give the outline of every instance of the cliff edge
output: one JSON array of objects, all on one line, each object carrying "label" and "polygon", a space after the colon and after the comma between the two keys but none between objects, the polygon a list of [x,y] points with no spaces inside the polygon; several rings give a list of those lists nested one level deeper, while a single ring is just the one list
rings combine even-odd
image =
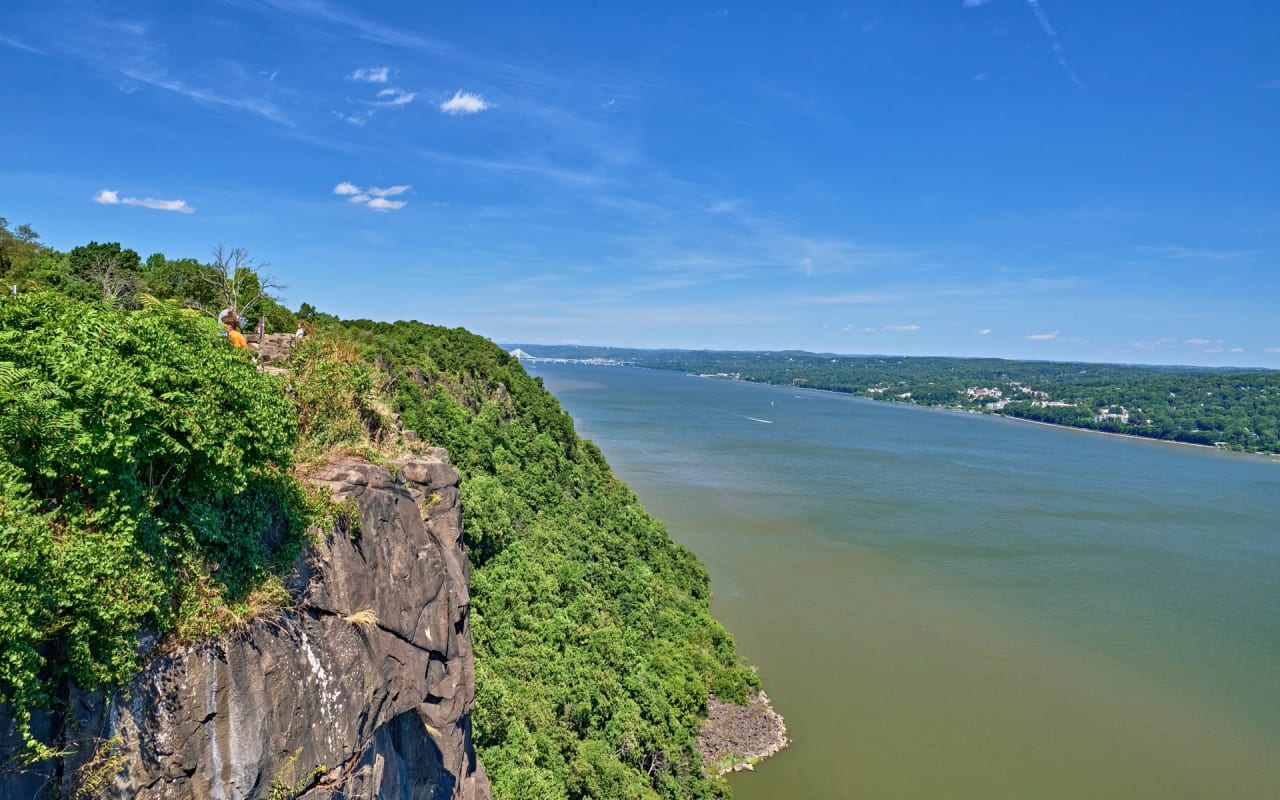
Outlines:
[{"label": "cliff edge", "polygon": [[[359,505],[359,522],[332,531],[306,549],[289,583],[295,607],[260,619],[221,639],[168,650],[162,646],[126,688],[111,696],[71,691],[67,715],[41,715],[32,727],[45,740],[66,742],[64,758],[0,780],[0,800],[81,796],[146,800],[272,798],[343,800],[358,798],[488,800],[489,786],[471,743],[470,712],[474,703],[474,670],[468,618],[468,565],[461,538],[458,475],[441,449],[428,456],[381,466],[354,460],[342,461],[314,473],[312,481]],[[14,750],[8,716],[0,712],[0,751]]]}]

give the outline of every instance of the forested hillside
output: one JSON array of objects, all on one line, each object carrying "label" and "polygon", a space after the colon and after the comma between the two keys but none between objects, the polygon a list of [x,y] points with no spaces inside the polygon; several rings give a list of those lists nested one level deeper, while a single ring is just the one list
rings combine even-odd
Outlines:
[{"label": "forested hillside", "polygon": [[[612,474],[597,448],[580,438],[554,398],[502,349],[468,332],[412,322],[343,321],[305,306],[293,313],[269,295],[270,285],[243,251],[217,251],[212,262],[138,255],[116,243],[92,244],[63,253],[42,246],[30,228],[0,226],[0,279],[17,290],[0,298],[0,699],[14,704],[19,724],[35,709],[62,710],[68,680],[87,688],[118,685],[138,666],[132,643],[150,627],[174,641],[224,633],[287,599],[280,579],[302,545],[304,527],[343,512],[307,495],[297,477],[307,466],[354,453],[379,461],[422,442],[447,448],[460,471],[465,532],[472,568],[472,633],[477,655],[476,747],[499,798],[687,798],[728,796],[725,783],[705,776],[693,743],[709,694],[741,702],[759,681],[735,653],[732,637],[709,616],[708,574]],[[227,304],[269,317],[269,330],[305,323],[309,331],[280,376],[259,373],[247,351],[232,349],[208,310]],[[56,743],[31,740],[19,760],[44,757]]]},{"label": "forested hillside", "polygon": [[460,329],[446,329],[410,322],[331,321],[320,326],[354,341],[382,366],[405,424],[450,451],[461,474],[466,535],[472,564],[472,626],[477,655],[477,747],[498,792],[511,798],[610,797],[719,797],[724,784],[704,778],[692,744],[709,689],[722,699],[743,701],[759,681],[736,657],[731,636],[708,615],[708,577],[690,551],[673,543],[661,523],[645,512],[630,489],[613,477],[598,449],[575,435],[572,420],[518,362],[495,345]]},{"label": "forested hillside", "polygon": [[994,413],[1075,427],[1254,452],[1280,452],[1280,370],[1236,369],[929,357],[852,356],[789,351],[764,352],[649,350],[619,348],[519,345],[534,356],[560,358],[606,358],[651,368],[675,370],[722,378],[836,391],[875,399]]}]

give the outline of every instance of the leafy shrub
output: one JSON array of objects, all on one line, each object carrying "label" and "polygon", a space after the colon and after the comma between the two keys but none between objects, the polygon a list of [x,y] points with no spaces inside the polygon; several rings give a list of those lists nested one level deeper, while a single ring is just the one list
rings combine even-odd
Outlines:
[{"label": "leafy shrub", "polygon": [[[247,353],[229,347],[213,321],[155,301],[136,313],[120,311],[50,293],[34,293],[0,300],[0,600],[0,697],[12,701],[20,722],[35,708],[58,702],[51,689],[69,679],[86,688],[124,680],[135,669],[135,632],[148,623],[166,631],[210,603],[238,600],[295,556],[305,522],[305,497],[287,473],[298,426],[278,379],[257,372]],[[190,603],[191,586],[207,585],[202,603]]]}]

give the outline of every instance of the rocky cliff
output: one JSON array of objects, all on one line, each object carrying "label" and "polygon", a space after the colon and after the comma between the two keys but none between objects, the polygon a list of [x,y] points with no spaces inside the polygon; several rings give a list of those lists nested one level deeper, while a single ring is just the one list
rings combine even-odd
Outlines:
[{"label": "rocky cliff", "polygon": [[[67,756],[22,774],[5,773],[0,781],[0,800],[81,796],[145,800],[270,798],[349,799],[489,798],[488,784],[471,745],[469,712],[473,704],[474,676],[468,621],[467,561],[462,545],[457,473],[441,449],[428,457],[382,466],[348,460],[322,469],[312,480],[359,504],[359,523],[332,532],[306,550],[290,583],[296,606],[262,618],[223,639],[177,648],[160,647],[126,689],[111,696],[72,692],[69,714],[38,718],[35,732],[46,740],[67,741]],[[0,717],[0,750],[14,750],[9,721]]]}]

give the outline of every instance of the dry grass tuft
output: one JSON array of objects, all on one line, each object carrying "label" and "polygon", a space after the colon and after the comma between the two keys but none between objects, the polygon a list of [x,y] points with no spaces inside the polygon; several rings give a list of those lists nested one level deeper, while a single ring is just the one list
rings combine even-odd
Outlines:
[{"label": "dry grass tuft", "polygon": [[365,629],[376,627],[379,621],[374,611],[371,609],[366,608],[343,617],[344,621]]}]

